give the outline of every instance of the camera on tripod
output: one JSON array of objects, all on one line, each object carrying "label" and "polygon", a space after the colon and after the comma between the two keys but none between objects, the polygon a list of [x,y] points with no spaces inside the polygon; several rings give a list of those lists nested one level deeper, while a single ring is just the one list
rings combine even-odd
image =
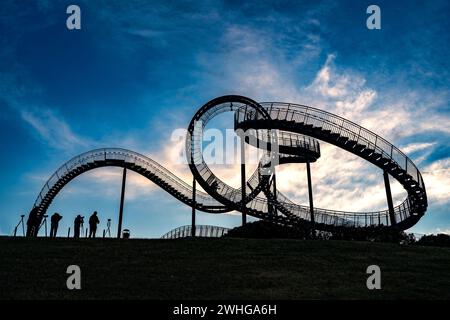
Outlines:
[{"label": "camera on tripod", "polygon": [[24,219],[25,215],[21,213],[19,222],[14,229],[13,236],[16,237],[17,231],[17,230],[21,224],[22,226],[22,230],[24,238],[25,236],[25,226]]}]

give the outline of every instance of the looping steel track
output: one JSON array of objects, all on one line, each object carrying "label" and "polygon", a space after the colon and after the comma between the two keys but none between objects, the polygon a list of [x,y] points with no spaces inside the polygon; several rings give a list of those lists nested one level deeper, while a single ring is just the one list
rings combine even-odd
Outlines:
[{"label": "looping steel track", "polygon": [[[80,174],[99,167],[114,166],[126,168],[141,174],[182,202],[199,210],[211,213],[222,213],[245,208],[246,213],[258,218],[271,220],[280,224],[293,225],[310,221],[309,207],[295,204],[277,190],[273,190],[274,166],[286,163],[296,163],[315,162],[320,156],[320,147],[317,139],[332,144],[368,161],[397,180],[407,192],[407,197],[400,205],[396,206],[390,216],[389,210],[370,212],[349,212],[314,208],[316,228],[326,230],[328,226],[351,227],[390,226],[402,229],[410,228],[423,216],[427,208],[427,197],[422,175],[410,159],[397,148],[378,135],[346,119],[322,110],[297,104],[270,102],[259,103],[243,96],[224,96],[212,100],[200,108],[190,122],[186,142],[187,159],[194,178],[207,193],[197,190],[194,202],[192,187],[155,161],[143,155],[129,150],[114,148],[97,149],[78,155],[64,164],[51,176],[42,189],[34,204],[40,221],[58,192],[68,183]],[[203,159],[202,146],[203,129],[213,117],[224,112],[234,112],[234,128],[245,142],[255,147],[263,149],[264,153],[256,170],[247,180],[245,198],[243,198],[241,189],[233,188],[214,175]]]}]

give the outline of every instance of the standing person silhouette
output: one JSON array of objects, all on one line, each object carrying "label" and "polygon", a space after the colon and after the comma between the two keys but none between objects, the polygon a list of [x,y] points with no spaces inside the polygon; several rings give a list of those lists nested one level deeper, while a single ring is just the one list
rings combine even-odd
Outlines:
[{"label": "standing person silhouette", "polygon": [[34,207],[30,212],[27,221],[27,230],[26,235],[27,237],[31,237],[36,235],[38,219],[37,216],[38,207]]},{"label": "standing person silhouette", "polygon": [[97,211],[94,211],[92,215],[90,216],[89,221],[89,226],[90,230],[89,234],[89,238],[93,237],[94,239],[96,235],[97,226],[100,222],[97,216]]},{"label": "standing person silhouette", "polygon": [[59,222],[62,218],[62,217],[59,213],[55,212],[51,217],[51,221],[50,238],[54,238],[56,237],[58,228]]},{"label": "standing person silhouette", "polygon": [[77,215],[74,221],[74,238],[79,238],[80,236],[80,230],[81,224],[83,221],[83,217],[80,216],[82,215]]}]

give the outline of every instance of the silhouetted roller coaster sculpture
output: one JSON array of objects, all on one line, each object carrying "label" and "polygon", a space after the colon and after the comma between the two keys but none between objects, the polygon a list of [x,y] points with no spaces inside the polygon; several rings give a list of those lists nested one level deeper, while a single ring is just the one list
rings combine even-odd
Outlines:
[{"label": "silhouetted roller coaster sculpture", "polygon": [[[190,122],[186,142],[186,152],[190,169],[193,175],[193,186],[189,185],[153,160],[136,152],[115,148],[99,149],[87,152],[75,157],[60,167],[45,184],[32,207],[37,211],[36,234],[43,217],[52,201],[61,189],[69,182],[80,174],[99,167],[114,166],[134,171],[149,179],[179,200],[192,207],[192,235],[195,235],[195,209],[210,213],[223,213],[236,210],[241,212],[244,224],[248,215],[286,225],[308,224],[319,230],[329,230],[334,227],[355,227],[386,226],[403,230],[411,227],[425,214],[427,207],[427,196],[421,173],[409,158],[389,142],[372,132],[346,119],[322,110],[298,104],[270,102],[259,103],[243,96],[222,96],[208,102],[199,109]],[[320,156],[320,146],[316,138],[343,149],[368,161],[382,170],[384,178],[388,206],[387,210],[371,212],[347,212],[316,208],[313,205],[310,163],[315,162]],[[207,123],[214,117],[225,112],[234,112],[234,128],[241,136],[241,187],[237,189],[230,186],[217,177],[204,161],[202,150],[203,131]],[[287,163],[306,163],[309,194],[309,207],[295,204],[277,190],[274,167]],[[246,180],[245,176],[245,143],[264,150],[256,171]],[[394,207],[390,190],[389,175],[396,179],[406,190],[408,196],[401,204]],[[207,193],[196,189],[197,182]]]}]

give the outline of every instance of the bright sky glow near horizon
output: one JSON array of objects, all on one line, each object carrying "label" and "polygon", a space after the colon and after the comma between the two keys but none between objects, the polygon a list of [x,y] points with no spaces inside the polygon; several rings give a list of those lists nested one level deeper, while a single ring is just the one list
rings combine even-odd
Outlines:
[{"label": "bright sky glow near horizon", "polygon": [[[415,163],[423,174],[428,196],[429,206],[427,213],[410,231],[420,233],[450,232],[450,71],[449,1],[375,1],[381,9],[382,30],[368,30],[366,9],[372,1],[151,1],[6,1],[0,3],[0,123],[2,156],[0,160],[0,235],[11,234],[20,214],[29,212],[43,184],[59,166],[77,154],[96,148],[121,147],[147,155],[191,184],[189,167],[174,162],[184,144],[169,141],[173,131],[187,126],[192,116],[201,105],[217,96],[235,94],[247,96],[257,101],[280,101],[310,105],[340,115],[377,133],[404,151]],[[313,165],[314,203],[319,207],[341,210],[360,211],[387,208],[382,174],[378,169],[335,147],[321,143],[322,157]],[[57,197],[47,212],[63,214],[59,235],[65,234],[77,213],[87,216],[95,210],[99,212],[100,230],[105,229],[107,217],[113,219],[111,232],[115,234],[121,182],[121,168],[104,168],[91,171],[72,181]],[[136,237],[159,237],[173,228],[190,223],[190,209],[139,175],[130,172],[123,224]],[[299,204],[307,204],[306,173],[302,165],[295,164],[278,167],[277,186]],[[240,215],[214,215],[198,212],[198,223],[232,227],[240,224]],[[66,29],[66,7],[76,3],[81,9],[82,30]],[[239,169],[231,167],[218,168],[219,175],[232,182],[239,178]],[[398,204],[404,195],[401,187],[393,182],[394,197]]]}]

